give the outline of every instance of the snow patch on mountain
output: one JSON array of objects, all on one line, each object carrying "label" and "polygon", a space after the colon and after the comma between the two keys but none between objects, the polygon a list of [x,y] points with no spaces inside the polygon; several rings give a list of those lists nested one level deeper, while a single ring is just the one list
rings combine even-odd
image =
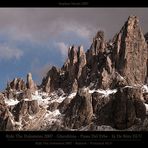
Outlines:
[{"label": "snow patch on mountain", "polygon": [[16,94],[19,94],[23,92],[24,91],[17,91]]},{"label": "snow patch on mountain", "polygon": [[72,98],[76,96],[76,92],[72,93],[68,96],[68,98]]},{"label": "snow patch on mountain", "polygon": [[34,95],[33,93],[32,96],[32,100],[41,100],[42,98],[42,96],[37,92],[39,91],[35,91]]},{"label": "snow patch on mountain", "polygon": [[148,93],[148,86],[147,85],[143,85],[142,88],[142,92],[144,93]]},{"label": "snow patch on mountain", "polygon": [[13,106],[19,103],[19,101],[18,100],[14,100],[13,98],[9,99],[6,99],[4,100],[6,105],[11,106]]},{"label": "snow patch on mountain", "polygon": [[41,130],[48,130],[48,128],[51,128],[54,124],[59,123],[61,125],[62,114],[60,113],[58,109],[52,112],[48,110],[47,109],[46,114],[41,125],[40,126]]},{"label": "snow patch on mountain", "polygon": [[95,90],[94,88],[93,90],[89,90],[89,93],[92,93],[97,92],[101,94],[102,94],[103,97],[106,97],[110,95],[111,94],[113,94],[117,92],[117,89],[110,90],[110,89],[105,90],[101,89]]},{"label": "snow patch on mountain", "polygon": [[56,102],[61,103],[66,97],[61,96],[59,97],[58,97],[55,99],[49,102],[51,103]]},{"label": "snow patch on mountain", "polygon": [[124,87],[123,86],[123,90],[125,88],[133,88],[135,86],[128,85]]},{"label": "snow patch on mountain", "polygon": [[51,112],[52,111],[47,111],[46,115],[45,116],[46,118],[49,117],[47,118],[51,117],[55,117],[61,115],[60,111],[57,109],[55,111]]},{"label": "snow patch on mountain", "polygon": [[111,89],[103,90],[98,89],[96,92],[100,93],[105,97],[110,96],[108,95],[113,94],[117,92],[117,89],[109,90]]}]

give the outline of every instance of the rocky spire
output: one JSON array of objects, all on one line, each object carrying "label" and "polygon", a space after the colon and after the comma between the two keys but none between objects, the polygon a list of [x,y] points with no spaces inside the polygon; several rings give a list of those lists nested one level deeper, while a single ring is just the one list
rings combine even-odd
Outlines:
[{"label": "rocky spire", "polygon": [[139,25],[139,19],[135,16],[130,16],[125,24],[117,36],[115,44],[116,44],[113,54],[115,55],[115,67],[120,74],[125,77],[129,85],[137,84],[143,84],[145,80],[146,74],[146,66],[148,54],[147,45],[145,41],[144,36]]},{"label": "rocky spire", "polygon": [[76,63],[77,61],[77,50],[75,46],[74,45],[71,47],[69,47],[68,52],[68,57],[70,61],[71,66],[72,65]]},{"label": "rocky spire", "polygon": [[10,90],[11,89],[19,91],[21,90],[25,90],[26,88],[26,86],[24,80],[20,78],[14,78],[13,81],[9,82],[11,83],[8,82],[7,84],[7,88],[5,89]]},{"label": "rocky spire", "polygon": [[94,65],[94,61],[95,61],[97,60],[93,58],[95,57],[99,54],[102,54],[105,50],[106,44],[105,40],[104,33],[103,31],[98,31],[96,35],[93,39],[93,42],[90,48],[87,52],[86,54],[86,58],[89,65]]},{"label": "rocky spire", "polygon": [[93,37],[93,42],[92,46],[93,44],[95,54],[98,54],[99,52],[103,53],[105,48],[105,43],[104,32],[102,31],[98,31],[95,37],[94,39]]},{"label": "rocky spire", "polygon": [[80,46],[78,49],[78,72],[77,76],[78,80],[80,76],[81,76],[83,68],[86,64],[86,57],[83,47],[84,46]]},{"label": "rocky spire", "polygon": [[83,78],[82,78],[84,74],[83,74],[85,70],[84,66],[86,65],[86,56],[84,51],[83,46],[79,46],[78,49],[74,46],[73,46],[69,48],[68,53],[68,58],[65,63],[61,69],[62,73],[63,73],[64,70],[64,75],[61,75],[62,79],[61,86],[62,88],[65,87],[70,91],[76,91],[77,88],[78,90],[78,86],[80,82],[82,85]]},{"label": "rocky spire", "polygon": [[31,90],[31,91],[35,91],[37,88],[37,87],[32,78],[32,74],[30,73],[28,73],[27,76],[27,83],[26,84],[27,88]]},{"label": "rocky spire", "polygon": [[79,89],[76,96],[72,100],[68,106],[67,110],[65,111],[65,115],[64,122],[65,126],[69,127],[70,128],[80,128],[81,126],[85,126],[89,124],[92,120],[93,115],[92,100],[91,96],[88,92],[88,90],[86,91],[82,88],[80,89]]},{"label": "rocky spire", "polygon": [[60,87],[59,84],[59,77],[60,73],[58,69],[54,66],[48,71],[48,72],[46,76],[46,77],[43,78],[41,86],[43,89],[43,91],[48,92],[48,93],[53,91],[59,88]]}]

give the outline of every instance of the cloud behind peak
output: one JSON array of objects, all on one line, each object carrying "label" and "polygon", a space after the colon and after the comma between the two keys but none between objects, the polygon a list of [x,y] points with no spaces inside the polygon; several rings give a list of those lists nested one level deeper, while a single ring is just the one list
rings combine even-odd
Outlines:
[{"label": "cloud behind peak", "polygon": [[19,60],[22,55],[23,57],[23,51],[19,49],[11,47],[7,45],[4,45],[0,44],[0,60],[6,60],[13,59],[13,58],[18,60],[18,58]]}]

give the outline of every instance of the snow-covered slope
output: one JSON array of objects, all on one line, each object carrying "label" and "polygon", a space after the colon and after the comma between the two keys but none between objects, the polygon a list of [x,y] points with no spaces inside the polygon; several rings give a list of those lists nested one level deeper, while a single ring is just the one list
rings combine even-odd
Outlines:
[{"label": "snow-covered slope", "polygon": [[5,100],[4,100],[6,105],[11,106],[13,106],[19,103],[19,101],[12,98],[10,99],[5,98]]},{"label": "snow-covered slope", "polygon": [[[75,92],[68,94],[63,93],[59,95],[59,91],[55,91],[50,94],[44,92],[40,90],[38,90],[33,93],[32,94],[32,99],[26,98],[23,100],[28,101],[37,100],[37,101],[39,105],[44,111],[43,113],[38,113],[42,115],[29,115],[28,119],[31,121],[36,120],[36,118],[41,117],[38,127],[38,130],[46,130],[54,128],[58,126],[59,128],[63,127],[62,123],[63,121],[64,114],[60,113],[59,109],[56,109],[53,111],[48,110],[48,106],[53,103],[56,102],[60,104],[63,101],[67,98],[73,98],[75,97],[77,93]],[[91,94],[95,92],[101,93],[102,97],[107,97],[111,94],[115,94],[117,91],[117,89],[105,89],[107,90],[99,89],[89,89],[89,87],[88,87],[84,89],[84,91],[88,91]],[[12,98],[11,99],[5,98],[5,104],[8,106],[14,106],[21,102],[16,99]],[[100,126],[97,126],[97,125],[93,127],[93,130],[99,130],[103,131],[110,130],[108,131],[116,130],[109,126],[104,125]],[[22,119],[18,122],[13,119],[15,118],[11,118],[12,123],[17,127],[17,130],[24,130]],[[91,128],[89,124],[88,126],[82,127],[78,129],[69,129],[65,127],[65,130],[75,131],[79,130],[83,131],[92,129],[92,126]],[[141,91],[144,93],[148,93],[148,89],[147,85],[144,85],[139,87],[143,90]],[[144,104],[146,108],[146,113],[148,116],[148,104],[144,103]],[[133,88],[134,87],[138,87],[140,86],[136,86],[125,86],[123,89],[127,87]],[[22,92],[16,92],[17,94]],[[11,116],[13,116],[12,114]],[[29,125],[29,122],[28,123]]]},{"label": "snow-covered slope", "polygon": [[110,90],[110,89],[105,90],[101,89],[96,89],[98,90],[93,89],[95,90],[89,90],[89,93],[92,93],[97,92],[101,94],[102,94],[103,97],[106,97],[110,95],[111,94],[113,94],[117,92],[117,89]]}]

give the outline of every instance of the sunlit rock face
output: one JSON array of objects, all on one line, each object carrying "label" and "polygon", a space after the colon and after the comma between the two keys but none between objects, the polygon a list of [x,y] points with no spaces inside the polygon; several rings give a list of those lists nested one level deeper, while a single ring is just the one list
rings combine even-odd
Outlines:
[{"label": "sunlit rock face", "polygon": [[130,16],[125,24],[120,31],[117,36],[116,43],[115,41],[116,46],[114,50],[116,56],[115,63],[116,68],[119,73],[123,76],[124,76],[127,81],[129,85],[140,84],[144,84],[147,74],[147,64],[148,54],[147,45],[145,41],[145,39],[140,27],[139,26],[139,19],[135,16]]},{"label": "sunlit rock face", "polygon": [[52,130],[50,131],[59,130],[68,130],[72,131],[95,130],[148,130],[148,121],[147,117],[148,113],[148,46],[147,44],[148,40],[148,34],[143,35],[143,34],[139,25],[139,19],[135,16],[129,16],[129,17],[119,32],[111,40],[106,41],[104,32],[100,30],[96,33],[88,50],[84,49],[82,45],[77,47],[75,45],[68,47],[68,56],[62,67],[60,68],[53,66],[49,70],[38,87],[34,81],[32,74],[28,72],[26,81],[20,78],[16,78],[8,83],[6,89],[0,95],[0,130]]}]

